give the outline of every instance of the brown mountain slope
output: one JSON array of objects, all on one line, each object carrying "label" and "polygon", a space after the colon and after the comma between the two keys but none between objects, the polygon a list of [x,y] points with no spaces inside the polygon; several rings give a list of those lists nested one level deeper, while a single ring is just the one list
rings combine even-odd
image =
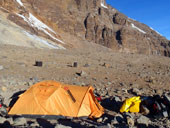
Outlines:
[{"label": "brown mountain slope", "polygon": [[[1,6],[9,11],[8,18],[9,19],[33,33],[37,35],[45,37],[50,39],[55,42],[60,44],[67,48],[70,47],[77,47],[78,44],[81,46],[81,43],[74,43],[76,42],[82,42],[86,41],[99,44],[120,52],[131,53],[151,54],[158,55],[170,56],[170,41],[163,37],[159,34],[146,25],[133,20],[129,18],[115,9],[107,5],[106,5],[105,1],[101,0],[51,0],[53,1],[45,0],[2,0],[0,3]],[[31,24],[32,20],[36,18],[44,23],[52,29],[52,30],[45,28],[46,32],[38,27],[34,24]],[[77,38],[75,42],[73,40],[73,38]]]}]

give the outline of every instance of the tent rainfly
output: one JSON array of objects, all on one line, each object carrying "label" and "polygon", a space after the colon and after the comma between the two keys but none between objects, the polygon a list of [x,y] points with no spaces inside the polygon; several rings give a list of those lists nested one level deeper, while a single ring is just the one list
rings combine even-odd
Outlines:
[{"label": "tent rainfly", "polygon": [[98,102],[95,97],[93,93],[93,89],[91,86],[87,87],[76,86],[72,85],[66,85],[58,82],[52,81],[43,81],[31,86],[28,90],[23,93],[16,102],[11,108],[8,113],[10,115],[56,115],[60,116],[77,117],[94,117],[98,118],[99,117],[104,113],[104,109],[103,108]]}]

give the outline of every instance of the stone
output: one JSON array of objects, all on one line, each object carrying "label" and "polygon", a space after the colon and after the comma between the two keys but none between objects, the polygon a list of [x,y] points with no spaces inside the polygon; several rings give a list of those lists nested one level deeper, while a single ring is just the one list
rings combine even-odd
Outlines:
[{"label": "stone", "polygon": [[114,118],[115,122],[123,123],[122,122],[126,120],[124,118],[121,114],[117,114],[117,116],[116,114]]},{"label": "stone", "polygon": [[107,125],[98,126],[98,128],[113,128],[110,126],[112,125],[108,123]]},{"label": "stone", "polygon": [[7,118],[7,120],[12,126],[14,123],[12,118]]},{"label": "stone", "polygon": [[99,123],[103,122],[103,118],[98,118],[100,119],[97,119],[98,124]]},{"label": "stone", "polygon": [[133,127],[135,124],[134,119],[130,118],[132,117],[127,116],[127,124],[131,127]]},{"label": "stone", "polygon": [[35,61],[35,62],[34,66],[41,67],[43,66],[43,62],[41,61]]},{"label": "stone", "polygon": [[39,127],[39,124],[36,122],[33,123],[32,124],[31,122],[30,127],[35,127],[33,128],[38,127]]},{"label": "stone", "polygon": [[78,67],[78,62],[74,62],[73,65],[73,67]]},{"label": "stone", "polygon": [[6,118],[0,116],[0,124],[3,124],[6,120]]},{"label": "stone", "polygon": [[82,71],[75,73],[79,76],[83,76],[83,77],[87,76],[87,73],[86,72],[82,70]]},{"label": "stone", "polygon": [[146,106],[142,105],[141,106],[141,112],[143,115],[147,115],[151,112],[150,111]]},{"label": "stone", "polygon": [[19,117],[17,118],[16,118],[12,121],[14,121],[14,125],[18,126],[23,125],[25,125],[27,122],[25,118],[23,117]]},{"label": "stone", "polygon": [[138,96],[142,94],[141,90],[137,89],[138,88],[134,88],[132,89],[132,93],[133,93]]},{"label": "stone", "polygon": [[105,63],[101,65],[107,68],[111,67],[110,66],[109,64]]},{"label": "stone", "polygon": [[148,118],[145,116],[141,115],[137,120],[137,124],[142,124],[148,126],[149,124],[149,120],[150,122],[149,118]]},{"label": "stone", "polygon": [[82,67],[89,67],[91,66],[87,63]]},{"label": "stone", "polygon": [[117,102],[121,102],[120,98],[118,96],[114,96],[114,100]]},{"label": "stone", "polygon": [[163,90],[162,89],[158,89],[157,91],[156,89],[156,93],[159,95],[162,95],[163,94]]},{"label": "stone", "polygon": [[65,126],[61,124],[58,124],[54,127],[57,128],[72,128],[69,126]]},{"label": "stone", "polygon": [[7,115],[7,111],[5,107],[3,106],[1,106],[0,109],[0,115],[2,116],[6,116]]},{"label": "stone", "polygon": [[1,90],[4,92],[8,91],[7,90],[7,88],[3,86],[2,88],[1,86]]},{"label": "stone", "polygon": [[163,113],[162,113],[165,118],[169,117],[168,116],[168,112],[167,111],[163,111]]},{"label": "stone", "polygon": [[0,65],[0,70],[3,70],[4,69],[3,65]]},{"label": "stone", "polygon": [[104,122],[108,120],[108,117],[104,117],[103,122]]}]

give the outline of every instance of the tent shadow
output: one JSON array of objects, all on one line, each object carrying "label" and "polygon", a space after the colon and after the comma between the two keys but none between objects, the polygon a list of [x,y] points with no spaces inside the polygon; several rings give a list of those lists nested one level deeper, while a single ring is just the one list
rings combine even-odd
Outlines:
[{"label": "tent shadow", "polygon": [[58,120],[59,124],[61,124],[65,126],[69,126],[75,128],[86,128],[86,126],[84,126],[79,123],[77,123],[69,119],[60,119]]},{"label": "tent shadow", "polygon": [[119,112],[120,109],[122,105],[122,102],[119,102],[117,101],[113,98],[114,99],[110,98],[105,98],[107,99],[102,100],[101,105],[106,109],[111,110],[109,111]]},{"label": "tent shadow", "polygon": [[10,125],[9,121],[6,121],[2,124],[0,124],[0,128],[14,128]]},{"label": "tent shadow", "polygon": [[11,100],[9,104],[9,108],[12,108],[14,104],[15,104],[19,97],[19,95],[20,95],[26,91],[24,90],[25,91],[20,91],[13,94],[10,98]]},{"label": "tent shadow", "polygon": [[44,119],[40,118],[39,118],[35,121],[37,121],[40,127],[47,128],[54,128],[56,126],[52,124],[48,121]]}]

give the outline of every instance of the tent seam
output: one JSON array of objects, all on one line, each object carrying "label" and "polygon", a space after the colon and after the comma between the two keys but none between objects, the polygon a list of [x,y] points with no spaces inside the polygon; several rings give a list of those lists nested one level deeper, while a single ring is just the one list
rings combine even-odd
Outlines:
[{"label": "tent seam", "polygon": [[89,86],[87,90],[88,91],[86,91],[81,103],[80,104],[80,108],[79,106],[78,113],[75,115],[78,116],[81,106],[87,93],[89,90],[89,88],[92,86]]}]

